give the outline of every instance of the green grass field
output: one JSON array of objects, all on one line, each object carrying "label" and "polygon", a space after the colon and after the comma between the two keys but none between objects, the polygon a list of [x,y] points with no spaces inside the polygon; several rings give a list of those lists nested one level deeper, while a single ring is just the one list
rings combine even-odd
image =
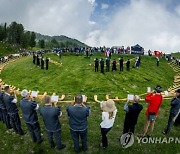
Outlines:
[{"label": "green grass field", "polygon": [[[101,121],[101,111],[98,103],[94,103],[93,96],[97,94],[99,100],[105,100],[105,95],[108,94],[112,97],[118,96],[121,98],[125,98],[128,93],[139,94],[145,93],[148,86],[153,87],[159,83],[165,91],[173,82],[173,78],[175,74],[171,68],[164,59],[160,59],[160,67],[156,68],[156,58],[152,57],[143,56],[141,67],[137,69],[133,69],[129,72],[125,71],[122,73],[118,72],[110,72],[103,74],[94,72],[94,58],[104,58],[104,54],[97,54],[90,58],[82,56],[64,55],[61,59],[53,54],[49,54],[48,57],[57,62],[62,63],[62,66],[58,66],[51,63],[49,71],[43,70],[32,64],[32,57],[27,57],[20,59],[13,63],[7,65],[0,76],[7,84],[12,84],[20,89],[39,90],[41,94],[47,91],[50,95],[55,91],[58,95],[65,94],[66,96],[65,100],[72,100],[76,94],[84,94],[88,96],[88,104],[91,108],[91,116],[89,117],[88,140],[89,149],[87,153],[145,153],[168,153],[166,154],[173,153],[175,154],[180,152],[180,146],[177,144],[137,144],[137,140],[135,140],[135,144],[131,147],[127,149],[123,149],[118,140],[122,132],[125,113],[124,114],[123,107],[124,103],[117,103],[118,112],[113,129],[108,133],[109,144],[109,148],[105,150],[99,149],[99,144],[101,140],[100,128],[99,125]],[[63,114],[60,118],[60,121],[62,125],[62,140],[68,147],[59,152],[55,149],[50,149],[47,139],[45,129],[41,118],[39,115],[39,121],[41,125],[44,141],[41,145],[35,144],[31,142],[29,135],[21,136],[7,131],[4,125],[0,123],[0,153],[74,153],[72,140],[70,135],[68,123],[68,118],[66,114],[66,106],[69,104],[59,104],[62,110]],[[170,101],[164,101],[155,125],[153,136],[156,137],[163,137],[162,132],[167,123],[170,106]],[[143,129],[145,120],[145,111],[148,105],[144,102],[141,102],[144,108],[140,115],[136,130],[135,136],[141,133]],[[179,127],[173,127],[172,132],[166,137],[180,137],[179,133],[180,129]],[[124,55],[125,60],[133,58],[135,57],[131,55],[130,56]],[[112,59],[118,59],[121,55],[113,55]],[[24,129],[27,129],[22,119],[22,124]],[[134,66],[134,61],[130,63]]]},{"label": "green grass field", "polygon": [[179,58],[180,58],[180,52],[176,52],[178,53],[173,53],[172,56]]}]

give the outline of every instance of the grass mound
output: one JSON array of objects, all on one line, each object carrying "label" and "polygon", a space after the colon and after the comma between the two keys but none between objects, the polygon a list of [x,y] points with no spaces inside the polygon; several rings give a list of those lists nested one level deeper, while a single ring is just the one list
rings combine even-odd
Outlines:
[{"label": "grass mound", "polygon": [[[160,67],[156,68],[156,59],[152,57],[143,56],[141,67],[138,69],[133,69],[129,72],[125,71],[119,74],[119,71],[115,72],[111,72],[103,74],[94,72],[94,58],[104,57],[103,54],[97,54],[89,59],[82,56],[77,57],[68,55],[63,56],[61,60],[55,54],[50,54],[49,57],[55,61],[62,63],[62,67],[54,64],[50,64],[50,68],[48,71],[38,68],[32,64],[32,57],[26,57],[8,65],[2,72],[1,76],[6,83],[11,84],[22,89],[25,88],[33,90],[39,90],[42,94],[45,90],[51,95],[53,91],[60,95],[62,93],[68,95],[67,99],[71,99],[78,93],[86,94],[88,97],[88,105],[91,106],[91,115],[88,121],[89,125],[88,130],[88,153],[132,153],[136,154],[145,153],[179,153],[179,144],[138,144],[136,138],[134,145],[127,149],[123,149],[118,140],[119,136],[122,134],[124,118],[125,114],[123,110],[124,103],[116,103],[118,111],[114,126],[108,136],[109,144],[109,148],[105,150],[99,149],[99,144],[101,140],[100,129],[99,125],[101,121],[101,111],[98,103],[93,103],[93,95],[97,94],[100,100],[105,100],[105,94],[110,94],[112,98],[117,95],[121,98],[126,97],[127,93],[140,94],[146,92],[146,87],[149,86],[153,87],[157,84],[163,85],[162,86],[165,91],[172,84],[175,73],[173,71],[164,59],[160,59]],[[55,149],[50,149],[42,119],[39,114],[39,120],[43,135],[44,141],[41,145],[33,144],[28,134],[22,137],[20,137],[12,132],[8,132],[3,124],[0,122],[0,134],[1,138],[0,143],[0,152],[3,153],[68,153],[74,153],[73,144],[69,130],[68,119],[66,112],[66,108],[67,104],[59,104],[63,113],[62,117],[59,118],[62,125],[62,140],[68,147],[59,152]],[[161,132],[166,126],[169,114],[170,102],[166,100],[163,103],[158,117],[157,118],[153,135],[155,137],[163,137]],[[143,104],[143,109],[139,117],[135,132],[136,136],[142,132],[145,121],[145,111],[148,105],[144,102],[140,102]],[[171,132],[168,137],[180,137],[179,133],[180,129],[179,127],[173,127]],[[21,111],[20,112],[21,119],[22,121],[23,129],[27,129],[25,124],[23,121]],[[125,60],[132,58],[135,56],[123,56]],[[112,59],[120,57],[120,55],[113,55]],[[130,64],[134,65],[134,62]]]},{"label": "grass mound", "polygon": [[[125,97],[128,93],[141,94],[146,92],[146,87],[149,86],[153,87],[158,84],[162,85],[163,88],[166,89],[172,84],[173,78],[175,74],[171,68],[164,59],[160,60],[160,67],[157,68],[156,63],[156,58],[152,57],[143,56],[142,59],[141,67],[137,69],[133,69],[134,61],[131,62],[131,71],[128,72],[124,67],[124,72],[120,73],[119,69],[119,65],[117,65],[118,72],[110,72],[103,74],[94,72],[94,58],[100,58],[105,56],[102,54],[97,54],[91,58],[87,58],[83,56],[63,56],[61,59],[54,54],[49,54],[48,57],[57,62],[62,64],[61,66],[52,64],[50,64],[49,70],[42,70],[34,65],[32,62],[32,57],[26,57],[8,65],[2,72],[1,76],[6,83],[12,84],[21,89],[25,88],[32,90],[39,90],[41,94],[45,91],[51,93],[55,92],[60,95],[65,94],[70,96],[74,96],[78,93],[82,93],[92,98],[96,93],[102,100],[105,94],[110,94],[113,98],[114,96]],[[128,56],[123,56],[125,61],[129,58],[130,59],[135,57],[130,55]],[[121,56],[117,55],[113,55],[112,59],[117,59]]]}]

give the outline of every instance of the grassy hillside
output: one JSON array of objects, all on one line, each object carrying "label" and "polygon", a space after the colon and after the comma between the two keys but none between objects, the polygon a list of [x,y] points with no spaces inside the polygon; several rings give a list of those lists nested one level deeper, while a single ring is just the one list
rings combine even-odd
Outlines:
[{"label": "grassy hillside", "polygon": [[[49,57],[54,60],[62,64],[62,66],[57,66],[51,63],[48,71],[38,68],[32,64],[32,57],[26,57],[8,65],[0,76],[3,80],[9,84],[13,84],[21,89],[25,88],[33,90],[38,90],[42,93],[47,90],[51,94],[55,92],[60,95],[62,94],[66,94],[68,100],[72,99],[75,95],[80,93],[88,96],[88,104],[91,108],[91,116],[89,117],[88,140],[89,149],[87,153],[114,153],[112,154],[121,153],[132,153],[136,154],[146,153],[144,154],[155,153],[161,154],[178,153],[180,149],[178,144],[138,144],[135,138],[135,144],[131,147],[127,149],[123,149],[118,140],[119,136],[122,134],[124,118],[125,114],[123,110],[124,103],[116,103],[118,111],[114,126],[108,135],[109,143],[109,148],[105,150],[99,149],[99,144],[101,140],[99,125],[101,121],[101,112],[99,104],[93,102],[93,97],[96,93],[98,95],[98,99],[103,100],[105,99],[105,94],[110,94],[111,97],[118,96],[123,99],[128,93],[139,94],[146,92],[146,87],[149,86],[153,87],[158,84],[162,85],[163,89],[165,90],[173,83],[173,77],[175,74],[164,59],[160,59],[160,67],[156,68],[156,59],[152,57],[143,56],[141,67],[138,69],[133,69],[129,72],[125,71],[119,74],[119,71],[115,72],[111,72],[103,74],[94,72],[93,62],[95,57],[105,57],[101,54],[97,54],[89,59],[79,55],[79,57],[66,55],[59,59],[56,55],[50,54]],[[62,140],[67,146],[67,148],[59,152],[55,149],[50,149],[47,139],[45,129],[42,120],[39,114],[39,119],[42,130],[44,141],[41,145],[33,144],[28,134],[22,137],[6,130],[5,126],[0,122],[0,134],[1,138],[0,143],[0,152],[3,153],[56,153],[74,153],[73,148],[73,144],[69,130],[68,122],[68,118],[66,114],[66,106],[69,104],[59,104],[62,110],[63,114],[60,118],[60,121],[62,125]],[[153,135],[155,137],[163,137],[162,132],[167,123],[170,106],[170,101],[164,101],[155,125],[155,129]],[[136,129],[135,136],[139,135],[143,130],[145,119],[145,111],[148,105],[144,102],[141,102],[144,108],[140,115]],[[179,127],[173,127],[171,132],[167,137],[180,137],[179,133],[180,129]],[[123,56],[125,60],[135,57],[131,55],[129,56]],[[22,124],[24,129],[27,129],[22,118]],[[119,55],[114,55],[112,59],[120,57]],[[134,65],[134,62],[130,64]],[[20,109],[21,119],[22,117]]]},{"label": "grassy hillside", "polygon": [[51,41],[52,39],[56,39],[59,43],[63,42],[62,43],[68,42],[72,42],[70,43],[76,44],[82,47],[87,47],[87,45],[83,43],[76,39],[70,38],[66,36],[62,35],[58,36],[53,36],[43,35],[39,33],[36,33],[36,39],[38,40],[42,40],[42,39],[46,41]]},{"label": "grassy hillside", "polygon": [[[61,60],[59,57],[53,54],[50,54],[49,57],[54,60],[62,64],[62,66],[57,66],[53,64],[50,64],[50,71],[42,70],[38,68],[32,64],[32,57],[27,57],[15,62],[15,63],[8,65],[2,73],[2,78],[9,84],[13,84],[21,89],[24,88],[38,90],[41,92],[47,91],[51,93],[55,92],[59,94],[65,93],[64,94],[72,96],[78,93],[83,93],[89,96],[90,98],[97,94],[100,96],[104,96],[106,94],[116,95],[120,97],[126,97],[127,93],[131,93],[140,94],[146,92],[146,87],[149,86],[153,87],[158,84],[162,85],[165,91],[172,83],[174,74],[175,74],[164,59],[160,60],[160,66],[158,69],[156,66],[156,58],[146,56],[142,57],[142,63],[141,67],[137,69],[133,69],[129,72],[125,71],[121,73],[117,72],[110,72],[103,74],[94,72],[94,58],[104,56],[100,54],[94,56],[89,59],[83,56],[75,57],[77,56],[63,56]],[[133,58],[131,54],[130,56],[124,56],[124,59]],[[112,59],[114,58],[118,59],[119,55],[115,55]],[[13,71],[13,77],[8,75]],[[134,66],[134,61],[130,63]]]},{"label": "grassy hillside", "polygon": [[172,53],[172,56],[179,58],[180,58],[180,52],[176,52],[178,53]]}]

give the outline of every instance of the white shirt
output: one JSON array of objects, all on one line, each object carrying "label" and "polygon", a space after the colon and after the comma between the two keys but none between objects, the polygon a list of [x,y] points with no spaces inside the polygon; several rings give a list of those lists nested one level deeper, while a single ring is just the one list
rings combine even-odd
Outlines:
[{"label": "white shirt", "polygon": [[100,123],[101,128],[111,128],[113,126],[115,119],[117,111],[117,108],[114,112],[114,114],[112,118],[110,120],[109,117],[109,113],[107,112],[102,112],[102,120],[101,125]]}]

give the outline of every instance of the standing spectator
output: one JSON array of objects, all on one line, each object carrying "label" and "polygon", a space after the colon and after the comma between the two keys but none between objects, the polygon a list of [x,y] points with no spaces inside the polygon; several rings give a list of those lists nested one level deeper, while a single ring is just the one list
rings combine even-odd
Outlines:
[{"label": "standing spectator", "polygon": [[139,57],[136,58],[135,67],[138,68],[139,68]]},{"label": "standing spectator", "polygon": [[88,123],[87,118],[90,114],[90,108],[85,106],[83,103],[83,99],[82,95],[79,95],[75,97],[75,105],[73,106],[68,106],[67,109],[67,113],[69,117],[69,120],[70,130],[74,144],[74,148],[76,152],[80,152],[79,141],[79,137],[81,138],[82,144],[82,149],[83,151],[87,151],[87,131]]},{"label": "standing spectator", "polygon": [[63,57],[62,56],[61,49],[59,52],[59,58]]},{"label": "standing spectator", "polygon": [[86,49],[86,57],[90,56],[89,55],[89,49]]},{"label": "standing spectator", "polygon": [[46,59],[46,70],[50,69],[49,68],[49,60],[50,60],[47,56]]},{"label": "standing spectator", "polygon": [[165,135],[169,133],[171,129],[173,122],[174,121],[175,121],[178,116],[180,112],[180,89],[178,89],[175,93],[175,95],[173,99],[171,101],[171,106],[169,118],[167,127],[166,128],[162,133]]},{"label": "standing spectator", "polygon": [[95,72],[98,72],[99,65],[99,61],[97,57],[94,61],[95,63]]},{"label": "standing spectator", "polygon": [[38,54],[37,57],[37,66],[40,66],[40,58]]},{"label": "standing spectator", "polygon": [[157,58],[156,56],[157,60],[157,67],[159,67],[159,61],[160,61],[158,56]]},{"label": "standing spectator", "polygon": [[130,60],[128,58],[128,61],[126,63],[126,67],[127,71],[130,71]]},{"label": "standing spectator", "polygon": [[159,111],[160,107],[162,103],[163,98],[161,94],[162,90],[161,89],[162,87],[158,85],[154,88],[154,91],[148,94],[145,99],[148,104],[149,104],[147,109],[146,112],[146,123],[144,129],[143,135],[144,137],[147,133],[147,136],[150,136],[152,134],[154,127],[155,121]]},{"label": "standing spectator", "polygon": [[113,100],[108,100],[107,102],[103,102],[101,103],[101,107],[103,112],[102,113],[102,121],[100,125],[101,128],[102,142],[100,145],[100,147],[104,148],[104,149],[108,147],[108,143],[107,134],[111,129],[113,127],[117,111],[115,104]]},{"label": "standing spectator", "polygon": [[106,72],[109,72],[110,70],[110,59],[108,58],[106,58]]},{"label": "standing spectator", "polygon": [[7,86],[4,88],[5,92],[3,96],[3,100],[6,106],[7,112],[10,118],[11,123],[13,128],[15,132],[21,135],[23,135],[26,133],[22,130],[21,126],[21,123],[18,112],[18,109],[16,105],[17,101],[16,92],[14,92],[14,96],[11,96],[10,93],[10,88],[11,87]]},{"label": "standing spectator", "polygon": [[33,142],[37,142],[40,143],[43,141],[41,137],[40,125],[39,125],[38,121],[38,117],[36,111],[39,107],[39,105],[34,101],[32,101],[32,97],[31,99],[30,95],[27,90],[23,90],[21,93],[22,98],[20,102],[20,107],[21,107],[24,120],[29,130],[30,134],[31,137]]},{"label": "standing spectator", "polygon": [[33,52],[33,64],[35,64],[36,58],[35,52]]},{"label": "standing spectator", "polygon": [[44,69],[44,58],[42,56],[41,61],[41,69]]},{"label": "standing spectator", "polygon": [[60,112],[60,108],[56,106],[56,101],[54,104],[55,106],[52,106],[51,97],[47,95],[44,99],[45,103],[45,106],[39,108],[39,111],[43,119],[47,133],[48,138],[51,148],[54,148],[55,146],[55,144],[53,140],[53,135],[55,138],[58,150],[64,149],[67,146],[63,144],[61,142],[61,126],[59,120],[59,116],[63,115],[62,114],[62,112]]},{"label": "standing spectator", "polygon": [[103,57],[100,62],[101,69],[101,73],[105,74],[104,73],[104,62]]},{"label": "standing spectator", "polygon": [[120,67],[120,71],[123,71],[123,62],[124,62],[123,58],[121,58],[119,59]]},{"label": "standing spectator", "polygon": [[139,105],[139,100],[140,100],[139,96],[136,95],[134,98],[133,104],[132,105],[128,105],[128,101],[125,105],[124,108],[124,110],[126,113],[124,124],[123,134],[130,132],[134,134],[135,126],[137,124],[138,118],[140,113],[143,108],[143,107],[140,103]]},{"label": "standing spectator", "polygon": [[109,55],[110,60],[112,56],[112,52],[110,50]]},{"label": "standing spectator", "polygon": [[116,71],[117,70],[116,67],[116,60],[114,59],[112,63],[112,71]]},{"label": "standing spectator", "polygon": [[138,59],[139,67],[141,63],[141,55],[139,55]]}]

